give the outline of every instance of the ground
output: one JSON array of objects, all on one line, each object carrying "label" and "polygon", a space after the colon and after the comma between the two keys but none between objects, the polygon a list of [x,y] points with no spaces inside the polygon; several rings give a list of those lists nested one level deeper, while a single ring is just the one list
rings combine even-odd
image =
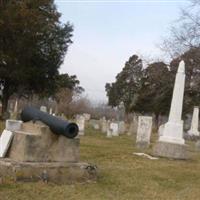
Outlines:
[{"label": "ground", "polygon": [[[62,200],[134,200],[132,199],[141,200],[180,200],[178,199],[185,200],[197,200],[200,196],[200,191],[199,187],[200,183],[200,153],[194,152],[194,144],[190,143],[191,147],[192,159],[187,161],[177,161],[165,159],[151,160],[133,155],[133,152],[140,152],[135,149],[135,138],[130,136],[123,136],[110,138],[106,138],[104,134],[98,132],[90,129],[87,129],[85,136],[81,137],[81,144],[80,148],[81,156],[81,160],[98,165],[100,175],[96,182],[82,184],[66,185],[58,185],[43,183],[20,183],[16,184],[12,183],[8,183],[0,186],[0,200],[25,200],[29,199],[34,200],[45,200],[43,199],[53,200],[57,199]],[[156,134],[154,134],[152,142],[156,142]],[[151,153],[151,147],[146,153]]]}]

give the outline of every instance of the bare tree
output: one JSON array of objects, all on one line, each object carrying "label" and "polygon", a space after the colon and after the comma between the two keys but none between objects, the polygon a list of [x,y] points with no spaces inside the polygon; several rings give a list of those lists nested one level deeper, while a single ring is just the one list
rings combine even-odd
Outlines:
[{"label": "bare tree", "polygon": [[179,19],[170,29],[170,35],[168,38],[164,39],[163,43],[161,45],[161,49],[167,53],[168,53],[171,58],[173,58],[179,56],[188,50],[192,48],[199,48],[200,46],[200,1],[198,0],[191,0],[191,4],[188,8],[184,9],[181,10],[181,15]]}]

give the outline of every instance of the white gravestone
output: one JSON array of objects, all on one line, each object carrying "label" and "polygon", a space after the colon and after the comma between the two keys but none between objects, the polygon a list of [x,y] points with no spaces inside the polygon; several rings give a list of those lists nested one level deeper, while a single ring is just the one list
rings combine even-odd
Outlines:
[{"label": "white gravestone", "polygon": [[47,107],[45,106],[41,106],[40,109],[40,111],[45,112],[47,112]]},{"label": "white gravestone", "polygon": [[11,131],[16,131],[20,130],[23,122],[18,120],[6,120],[6,128],[4,129]]},{"label": "white gravestone", "polygon": [[150,142],[150,138],[152,130],[152,117],[146,116],[139,116],[138,121],[138,127],[137,132],[136,143],[137,147],[141,148],[145,148],[149,146]]},{"label": "white gravestone", "polygon": [[164,125],[163,134],[160,136],[158,141],[154,149],[154,154],[157,156],[172,158],[177,159],[186,159],[187,157],[187,150],[185,145],[185,141],[183,137],[183,124],[182,115],[183,99],[184,95],[185,77],[185,64],[182,60],[179,64],[178,70],[176,76],[175,81],[172,98],[169,116],[168,122]]},{"label": "white gravestone", "polygon": [[87,113],[84,113],[83,116],[84,116],[86,121],[89,121],[91,117],[91,115]]},{"label": "white gravestone", "polygon": [[159,136],[162,136],[163,134],[163,132],[165,124],[163,124],[159,126],[158,132]]},{"label": "white gravestone", "polygon": [[200,134],[198,130],[199,116],[199,107],[195,106],[193,112],[192,120],[191,125],[191,127],[189,131],[188,132],[189,135],[194,136],[192,135],[196,136],[199,136]]},{"label": "white gravestone", "polygon": [[113,123],[113,121],[110,125],[110,129],[112,130],[112,136],[119,136],[119,128],[118,123]]},{"label": "white gravestone", "polygon": [[93,127],[95,130],[99,130],[100,128],[99,124],[95,123],[94,125],[93,123]]},{"label": "white gravestone", "polygon": [[85,125],[85,120],[84,116],[80,115],[78,115],[76,121],[77,124],[79,128],[79,135],[84,135]]},{"label": "white gravestone", "polygon": [[49,110],[49,114],[52,115],[53,113],[53,109],[51,107]]},{"label": "white gravestone", "polygon": [[120,121],[118,124],[119,128],[119,134],[124,134],[125,132],[125,122],[124,121]]},{"label": "white gravestone", "polygon": [[109,127],[107,130],[107,138],[111,138],[112,136],[112,131]]},{"label": "white gravestone", "polygon": [[101,121],[101,131],[102,133],[106,133],[107,131],[107,127],[108,125],[106,119],[103,118]]},{"label": "white gravestone", "polygon": [[110,128],[110,120],[108,120],[107,123],[107,128],[106,132],[107,136],[105,137],[110,138],[112,137],[112,130]]},{"label": "white gravestone", "polygon": [[4,130],[2,134],[1,133],[0,142],[0,156],[1,158],[5,157],[5,156],[10,145],[13,137],[14,133],[10,132],[12,131]]}]

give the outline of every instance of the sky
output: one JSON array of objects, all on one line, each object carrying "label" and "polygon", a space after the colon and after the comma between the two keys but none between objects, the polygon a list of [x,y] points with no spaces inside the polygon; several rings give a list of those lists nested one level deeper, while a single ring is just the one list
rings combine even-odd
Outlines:
[{"label": "sky", "polygon": [[107,101],[104,84],[114,82],[116,76],[122,69],[126,61],[134,54],[140,55],[143,59],[162,59],[163,53],[158,47],[164,37],[168,36],[170,24],[174,23],[179,17],[181,8],[187,7],[189,4],[187,0],[116,0],[55,0],[58,10],[62,15],[61,20],[64,24],[69,21],[74,26],[73,39],[73,44],[70,46],[60,70],[61,73],[68,73],[71,75],[75,74],[80,81],[80,85],[85,89],[85,95],[91,100],[99,103],[103,101]]}]

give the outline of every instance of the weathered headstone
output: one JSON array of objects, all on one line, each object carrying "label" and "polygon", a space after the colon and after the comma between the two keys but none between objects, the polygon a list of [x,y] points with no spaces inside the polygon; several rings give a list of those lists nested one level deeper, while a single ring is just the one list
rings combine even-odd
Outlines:
[{"label": "weathered headstone", "polygon": [[191,125],[191,127],[189,131],[188,132],[189,135],[194,136],[199,136],[200,134],[198,130],[199,118],[199,107],[195,106],[193,112],[192,120]]},{"label": "weathered headstone", "polygon": [[49,114],[52,115],[53,113],[53,109],[51,107],[49,110]]},{"label": "weathered headstone", "polygon": [[100,128],[99,124],[98,123],[94,123],[96,124],[93,124],[93,128],[96,130],[99,130]]},{"label": "weathered headstone", "polygon": [[112,136],[119,136],[119,128],[118,123],[116,123],[112,122],[111,124],[110,122],[110,128],[112,132]]},{"label": "weathered headstone", "polygon": [[119,134],[124,134],[125,132],[125,122],[124,121],[120,121],[118,122],[119,130]]},{"label": "weathered headstone", "polygon": [[133,121],[131,123],[129,127],[129,129],[127,133],[127,135],[131,136],[132,135],[136,135],[137,131],[138,123],[138,116],[135,112],[133,116]]},{"label": "weathered headstone", "polygon": [[108,124],[105,118],[104,117],[101,121],[101,131],[102,133],[106,133],[107,132],[107,128]]},{"label": "weathered headstone", "polygon": [[45,106],[41,106],[40,109],[40,111],[45,112],[47,112],[47,107]]},{"label": "weathered headstone", "polygon": [[16,120],[6,120],[6,125],[5,129],[11,131],[16,131],[20,130],[22,125],[22,121]]},{"label": "weathered headstone", "polygon": [[159,138],[159,139],[154,148],[154,155],[158,156],[171,158],[178,159],[186,159],[187,157],[187,153],[186,148],[185,141],[183,137],[183,125],[182,116],[183,98],[184,94],[185,76],[185,66],[184,61],[181,61],[179,65],[178,70],[176,76],[173,93],[170,111],[169,118],[168,122],[165,124],[164,128],[163,133]]},{"label": "weathered headstone", "polygon": [[84,116],[86,121],[89,121],[91,117],[91,115],[87,113],[84,113],[83,116]]},{"label": "weathered headstone", "polygon": [[163,135],[163,132],[165,124],[161,124],[163,125],[160,125],[158,131],[158,135],[161,136]]},{"label": "weathered headstone", "polygon": [[0,140],[0,156],[1,158],[5,157],[6,154],[10,145],[14,134],[10,131],[6,130],[5,129],[1,135]]},{"label": "weathered headstone", "polygon": [[76,120],[76,122],[79,128],[79,135],[84,135],[85,127],[85,120],[84,116],[80,115],[77,115]]},{"label": "weathered headstone", "polygon": [[145,148],[149,147],[150,142],[150,138],[152,130],[152,117],[144,116],[139,116],[138,125],[136,141],[136,146],[139,148]]}]

